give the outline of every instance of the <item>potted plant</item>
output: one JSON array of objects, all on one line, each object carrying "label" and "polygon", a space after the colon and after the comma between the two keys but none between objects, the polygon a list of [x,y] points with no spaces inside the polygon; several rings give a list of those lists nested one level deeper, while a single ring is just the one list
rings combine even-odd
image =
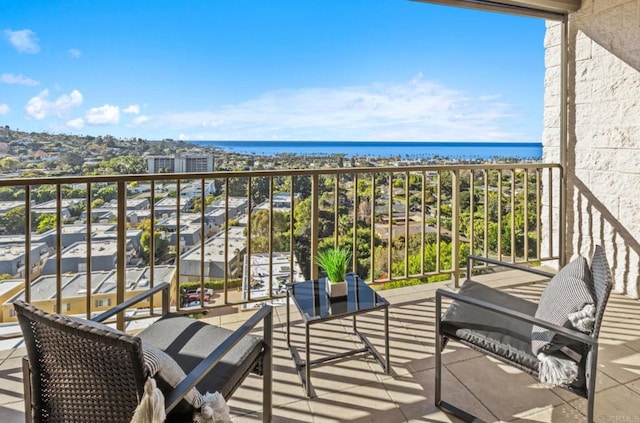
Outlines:
[{"label": "potted plant", "polygon": [[345,248],[330,248],[319,253],[316,259],[318,265],[327,275],[326,290],[330,297],[342,297],[347,295],[347,283],[345,277],[351,261],[351,254],[349,250]]}]

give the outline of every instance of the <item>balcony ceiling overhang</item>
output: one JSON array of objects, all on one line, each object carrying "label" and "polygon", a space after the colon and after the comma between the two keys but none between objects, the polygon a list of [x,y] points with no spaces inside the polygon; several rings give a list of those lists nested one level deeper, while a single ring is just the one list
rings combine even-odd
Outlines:
[{"label": "balcony ceiling overhang", "polygon": [[577,11],[581,6],[581,0],[498,0],[494,1],[486,0],[413,0],[416,1],[458,7],[497,12],[555,20],[563,20],[569,13]]}]

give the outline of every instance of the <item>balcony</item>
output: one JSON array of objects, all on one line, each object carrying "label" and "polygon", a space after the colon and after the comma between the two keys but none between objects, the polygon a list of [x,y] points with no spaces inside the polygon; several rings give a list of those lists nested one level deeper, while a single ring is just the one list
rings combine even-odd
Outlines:
[{"label": "balcony", "polygon": [[[46,310],[89,316],[121,302],[154,284],[166,281],[172,284],[172,306],[178,313],[201,314],[213,323],[233,328],[248,318],[254,305],[266,301],[282,303],[281,283],[319,277],[315,256],[323,246],[345,245],[353,251],[353,268],[391,303],[390,333],[392,374],[386,376],[368,356],[347,359],[312,370],[318,397],[306,400],[286,345],[284,307],[275,307],[274,421],[449,421],[449,417],[433,407],[434,293],[437,286],[455,290],[465,272],[465,257],[468,252],[518,263],[552,265],[564,259],[561,203],[563,174],[557,164],[502,164],[266,171],[5,180],[1,184],[24,192],[18,213],[23,229],[3,237],[13,250],[22,251],[21,268],[33,270],[7,280],[0,351],[0,421],[23,421],[20,336],[11,313],[11,300],[20,296]],[[583,402],[563,391],[546,389],[524,374],[504,376],[513,372],[472,351],[456,345],[461,352],[445,357],[445,395],[487,420],[558,421],[582,418]],[[608,308],[602,335],[600,389],[595,410],[598,416],[634,416],[633,406],[640,397],[640,344],[636,301],[614,294]],[[55,218],[53,228],[35,233],[38,222],[32,218],[35,199],[43,192],[51,193],[59,217],[67,199],[84,200],[77,221]],[[260,421],[259,380],[249,378],[230,403],[236,421]],[[509,271],[483,276],[487,282],[526,297],[535,297],[544,289],[541,281]],[[313,336],[320,352],[353,348],[354,340],[339,322],[319,326]],[[156,298],[112,322],[119,327],[134,331],[155,315]],[[208,197],[202,188],[194,199],[181,196],[181,187],[195,184],[218,187],[219,198]],[[361,329],[370,330],[374,346],[382,348],[382,338],[374,332],[379,314],[362,318]],[[94,214],[100,192],[113,196],[107,218]],[[131,190],[132,182],[150,184],[144,208],[137,208],[141,201]],[[172,185],[175,195],[161,200],[170,207],[156,210],[161,186]],[[482,387],[487,379],[500,388],[501,397]],[[111,257],[111,269],[102,269],[104,256]],[[302,343],[303,334],[293,331],[292,341]],[[185,301],[187,293],[199,295],[199,300]],[[75,263],[76,271],[69,271],[69,263]]]}]

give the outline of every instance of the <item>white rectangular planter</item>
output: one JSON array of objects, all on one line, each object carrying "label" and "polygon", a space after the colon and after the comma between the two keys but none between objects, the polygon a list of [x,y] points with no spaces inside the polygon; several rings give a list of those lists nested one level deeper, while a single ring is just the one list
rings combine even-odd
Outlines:
[{"label": "white rectangular planter", "polygon": [[343,297],[347,296],[347,282],[345,281],[332,283],[327,279],[325,284],[327,293],[330,297],[334,298],[339,297]]}]

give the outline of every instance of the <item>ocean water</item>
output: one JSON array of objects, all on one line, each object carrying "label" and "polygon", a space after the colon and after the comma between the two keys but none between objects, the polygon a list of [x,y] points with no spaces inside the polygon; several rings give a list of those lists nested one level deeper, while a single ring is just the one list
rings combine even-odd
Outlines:
[{"label": "ocean water", "polygon": [[343,154],[347,157],[365,156],[376,157],[391,157],[410,158],[435,157],[459,159],[478,159],[511,158],[539,160],[542,158],[542,144],[537,142],[475,142],[467,141],[463,142],[429,141],[191,141],[189,142],[204,147],[214,147],[229,152],[245,154],[268,155],[286,154],[315,155]]}]

